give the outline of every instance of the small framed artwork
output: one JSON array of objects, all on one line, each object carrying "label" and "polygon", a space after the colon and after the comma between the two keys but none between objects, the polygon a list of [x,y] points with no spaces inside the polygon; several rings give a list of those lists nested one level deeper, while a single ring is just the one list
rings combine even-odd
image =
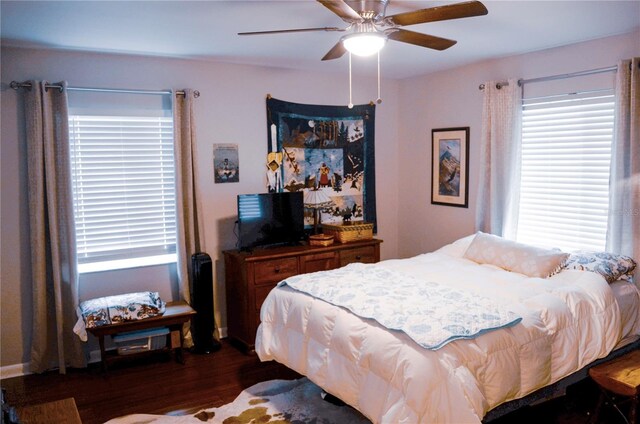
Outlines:
[{"label": "small framed artwork", "polygon": [[469,127],[432,129],[432,170],[431,203],[434,204],[468,208],[468,189],[469,177],[468,173],[469,163]]},{"label": "small framed artwork", "polygon": [[238,144],[214,144],[213,147],[214,183],[226,183],[239,182],[239,172],[238,149]]}]

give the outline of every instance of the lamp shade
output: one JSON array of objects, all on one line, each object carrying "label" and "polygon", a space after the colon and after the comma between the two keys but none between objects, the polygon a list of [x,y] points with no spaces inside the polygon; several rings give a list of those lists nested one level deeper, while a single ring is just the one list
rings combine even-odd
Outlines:
[{"label": "lamp shade", "polygon": [[321,219],[320,214],[320,209],[327,208],[335,203],[330,199],[330,197],[321,190],[316,189],[314,190],[309,190],[305,193],[303,201],[305,207],[314,210],[314,233],[318,235],[318,225]]},{"label": "lamp shade", "polygon": [[305,207],[309,208],[318,209],[330,206],[334,202],[321,190],[309,190],[305,193],[303,202]]},{"label": "lamp shade", "polygon": [[356,33],[343,37],[342,42],[347,51],[358,56],[370,56],[380,51],[386,42],[386,38],[383,34],[377,33]]}]

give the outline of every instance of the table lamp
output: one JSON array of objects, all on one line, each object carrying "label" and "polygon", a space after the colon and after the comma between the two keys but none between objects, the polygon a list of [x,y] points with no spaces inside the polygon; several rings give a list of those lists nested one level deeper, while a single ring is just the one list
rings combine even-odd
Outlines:
[{"label": "table lamp", "polygon": [[320,223],[321,219],[319,211],[328,207],[335,203],[322,191],[317,189],[308,190],[305,194],[303,202],[305,208],[313,209],[314,213],[314,234],[318,234],[318,226]]}]

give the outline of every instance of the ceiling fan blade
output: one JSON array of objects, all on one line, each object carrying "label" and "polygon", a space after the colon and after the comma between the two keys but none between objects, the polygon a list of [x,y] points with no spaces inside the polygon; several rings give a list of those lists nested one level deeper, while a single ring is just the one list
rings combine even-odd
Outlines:
[{"label": "ceiling fan blade", "polygon": [[319,27],[315,28],[308,28],[294,29],[276,30],[264,31],[242,32],[238,33],[238,35],[259,35],[269,34],[290,33],[301,32],[324,31],[339,31],[337,32],[345,31],[345,29],[336,27]]},{"label": "ceiling fan blade", "polygon": [[398,14],[387,17],[392,23],[401,26],[461,18],[485,15],[489,12],[484,5],[478,1],[471,1],[460,3],[436,7]]},{"label": "ceiling fan blade", "polygon": [[328,60],[336,59],[342,57],[347,51],[343,45],[342,41],[340,41],[332,47],[329,51],[322,59],[323,61]]},{"label": "ceiling fan blade", "polygon": [[352,8],[343,0],[316,0],[337,15],[342,19],[348,22],[357,21],[362,21],[362,17]]},{"label": "ceiling fan blade", "polygon": [[401,29],[397,29],[387,34],[388,39],[416,45],[437,50],[444,50],[456,44],[457,41],[411,31]]}]

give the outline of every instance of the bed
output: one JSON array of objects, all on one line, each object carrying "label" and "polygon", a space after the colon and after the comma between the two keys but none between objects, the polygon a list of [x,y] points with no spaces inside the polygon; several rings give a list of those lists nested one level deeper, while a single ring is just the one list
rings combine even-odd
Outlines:
[{"label": "bed", "polygon": [[[497,312],[491,316],[505,315],[505,320],[487,330],[461,329],[458,335],[443,334],[443,343],[426,342],[410,332],[384,327],[379,317],[371,318],[370,299],[360,311],[350,303],[330,303],[304,291],[295,281],[281,282],[269,295],[261,308],[261,321],[256,340],[256,352],[261,360],[275,360],[304,375],[328,392],[356,408],[375,423],[406,423],[433,422],[480,423],[489,412],[564,380],[615,350],[636,345],[640,332],[640,293],[629,279],[630,271],[613,281],[607,281],[601,274],[577,269],[555,269],[547,279],[536,275],[535,269],[505,270],[515,263],[516,268],[526,262],[510,254],[488,260],[470,259],[469,252],[476,244],[477,234],[459,240],[436,251],[407,259],[386,261],[369,265],[358,265],[347,271],[363,274],[364,284],[372,282],[366,278],[377,273],[387,280],[386,286],[395,288],[400,277],[444,292],[444,297],[432,299],[439,303],[444,299],[470,295],[478,299],[489,299]],[[344,275],[328,272],[307,274],[312,281],[339,279],[345,286]],[[410,294],[405,301],[406,309],[412,309],[425,302]],[[408,318],[392,323],[391,328],[398,328],[412,320]],[[385,289],[382,305],[395,296]],[[337,293],[337,299],[352,299],[353,294]],[[481,245],[478,252],[485,254],[491,250]],[[567,256],[554,258],[565,264]],[[545,266],[555,266],[552,261]]]}]

